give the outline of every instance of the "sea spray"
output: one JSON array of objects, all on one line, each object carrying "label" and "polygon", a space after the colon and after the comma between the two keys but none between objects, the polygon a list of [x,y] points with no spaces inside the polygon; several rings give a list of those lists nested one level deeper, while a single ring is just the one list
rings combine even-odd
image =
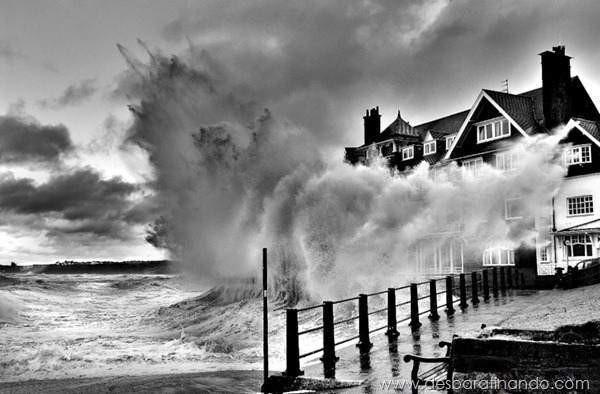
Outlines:
[{"label": "sea spray", "polygon": [[[123,50],[132,70],[126,84],[130,89],[130,98],[139,100],[130,107],[135,116],[126,140],[145,149],[156,173],[152,185],[162,205],[181,258],[191,270],[206,278],[256,275],[262,247],[269,247],[272,280],[282,298],[294,303],[300,295],[320,300],[379,290],[404,283],[415,276],[414,247],[426,240],[431,247],[445,242],[444,236],[432,237],[440,228],[453,221],[463,222],[463,239],[479,252],[466,258],[480,260],[485,246],[492,241],[501,241],[513,248],[526,244],[532,246],[536,231],[531,219],[544,213],[561,182],[565,171],[558,153],[558,136],[524,137],[512,148],[520,159],[518,169],[503,172],[485,164],[475,175],[452,163],[432,170],[425,162],[405,174],[396,173],[380,158],[367,165],[353,166],[324,157],[314,133],[260,107],[251,97],[252,83],[259,85],[262,81],[247,81],[242,86],[208,55],[169,59],[158,53],[149,52],[151,61],[144,65]],[[521,220],[505,220],[506,200],[511,197],[519,200]]]}]

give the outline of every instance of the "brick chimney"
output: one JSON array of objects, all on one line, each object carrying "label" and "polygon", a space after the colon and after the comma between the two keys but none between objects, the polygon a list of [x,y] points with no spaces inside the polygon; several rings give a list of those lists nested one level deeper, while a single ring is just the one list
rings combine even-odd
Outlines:
[{"label": "brick chimney", "polygon": [[542,84],[544,125],[548,130],[561,124],[565,124],[571,116],[572,97],[571,90],[570,57],[565,55],[565,46],[560,45],[552,48],[552,52],[548,51],[541,53],[542,73]]},{"label": "brick chimney", "polygon": [[380,129],[381,127],[380,123],[379,106],[370,110],[366,109],[366,116],[364,116],[364,135],[365,145],[369,145],[374,142],[375,142],[380,133]]}]

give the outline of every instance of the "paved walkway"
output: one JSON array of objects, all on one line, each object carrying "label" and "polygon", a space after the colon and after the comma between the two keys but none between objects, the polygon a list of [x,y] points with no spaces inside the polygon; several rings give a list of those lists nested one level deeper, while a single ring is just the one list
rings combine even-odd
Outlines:
[{"label": "paved walkway", "polygon": [[[455,303],[456,313],[450,317],[441,311],[439,321],[430,321],[425,315],[421,317],[422,326],[416,331],[412,333],[406,322],[399,324],[398,329],[400,335],[395,342],[390,343],[383,331],[372,334],[371,339],[374,345],[370,352],[361,356],[354,344],[338,350],[336,354],[340,359],[336,366],[336,379],[367,380],[366,384],[356,388],[339,391],[345,393],[375,393],[382,392],[381,383],[386,381],[403,379],[410,380],[411,364],[404,363],[403,356],[409,353],[426,356],[444,356],[445,350],[438,347],[439,340],[450,341],[454,334],[478,333],[484,323],[487,327],[504,326],[512,319],[524,320],[522,314],[532,306],[544,304],[544,298],[561,290],[508,290],[505,295],[499,295],[477,305],[470,305],[462,312]],[[306,376],[323,377],[323,367],[318,360],[304,367]]]}]

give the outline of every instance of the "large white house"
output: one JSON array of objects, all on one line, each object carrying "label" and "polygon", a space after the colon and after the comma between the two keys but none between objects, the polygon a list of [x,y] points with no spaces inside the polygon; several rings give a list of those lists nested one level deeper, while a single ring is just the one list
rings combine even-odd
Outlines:
[{"label": "large white house", "polygon": [[[455,273],[484,266],[514,266],[529,270],[539,276],[553,275],[556,267],[565,267],[586,258],[600,256],[600,207],[596,206],[600,200],[600,114],[577,76],[571,77],[570,57],[565,55],[565,46],[558,46],[540,54],[542,61],[542,87],[520,94],[482,90],[470,109],[413,127],[401,117],[400,112],[393,122],[381,132],[379,107],[368,110],[364,119],[364,145],[346,148],[346,160],[352,164],[368,162],[372,153],[387,157],[390,165],[400,171],[409,171],[424,160],[434,167],[440,167],[455,161],[459,166],[476,171],[485,163],[502,170],[511,170],[520,161],[510,150],[511,143],[549,133],[555,127],[566,124],[570,133],[560,142],[564,148],[564,165],[568,168],[566,178],[552,202],[540,202],[540,206],[548,206],[538,212],[522,212],[519,196],[506,196],[504,208],[505,220],[524,220],[536,235],[534,244],[510,247],[492,243],[477,250],[468,250],[469,242],[464,238],[465,229],[460,220],[447,222],[435,231],[443,233],[443,242],[425,242],[415,250],[415,259],[418,267],[433,274]],[[429,240],[437,234],[427,234]],[[465,258],[475,255],[479,258]]]}]

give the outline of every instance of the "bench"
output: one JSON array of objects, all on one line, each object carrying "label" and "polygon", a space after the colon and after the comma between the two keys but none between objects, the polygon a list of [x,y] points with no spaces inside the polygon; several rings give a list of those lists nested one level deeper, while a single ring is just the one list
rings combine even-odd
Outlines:
[{"label": "bench", "polygon": [[[447,389],[449,393],[452,393],[452,376],[453,372],[452,361],[452,343],[443,341],[438,344],[441,348],[446,347],[447,349],[445,357],[423,357],[410,354],[403,356],[406,363],[413,361],[413,366],[411,374],[412,390],[413,393],[418,393],[418,386],[421,385],[431,388],[439,387]],[[432,364],[436,364],[431,368],[420,373],[419,375],[419,368],[421,363]]]}]

